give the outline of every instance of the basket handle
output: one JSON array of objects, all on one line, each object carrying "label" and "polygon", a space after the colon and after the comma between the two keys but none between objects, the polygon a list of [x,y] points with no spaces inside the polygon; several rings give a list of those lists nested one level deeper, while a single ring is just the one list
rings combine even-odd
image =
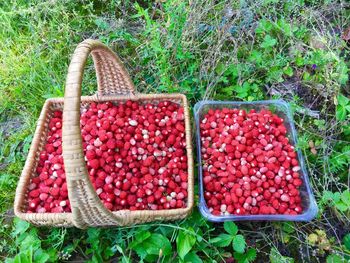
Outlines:
[{"label": "basket handle", "polygon": [[63,154],[69,198],[71,205],[73,217],[73,222],[76,227],[85,228],[88,226],[109,225],[121,225],[130,220],[130,211],[125,210],[114,213],[105,208],[105,207],[97,195],[91,183],[84,158],[81,134],[80,123],[81,88],[84,69],[88,57],[91,52],[93,58],[97,76],[98,86],[98,96],[113,95],[133,95],[134,89],[133,84],[120,59],[107,47],[100,42],[95,40],[88,39],[79,44],[76,48],[72,57],[68,70],[66,82],[64,101],[62,137],[63,145]]}]

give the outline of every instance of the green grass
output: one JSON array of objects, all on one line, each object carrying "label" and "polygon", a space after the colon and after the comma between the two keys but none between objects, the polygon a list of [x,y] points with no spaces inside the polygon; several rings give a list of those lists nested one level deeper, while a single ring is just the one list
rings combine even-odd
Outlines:
[{"label": "green grass", "polygon": [[[349,44],[341,39],[341,34],[350,24],[350,5],[344,1],[277,1],[273,0],[255,1],[193,1],[189,4],[181,0],[151,2],[145,1],[45,1],[5,0],[0,5],[0,227],[0,261],[16,257],[16,262],[71,260],[138,262],[140,258],[148,262],[219,262],[234,256],[238,262],[251,262],[257,253],[256,262],[328,262],[345,262],[350,259],[350,201],[348,197],[350,152],[350,103],[340,95],[349,96]],[[13,218],[12,206],[16,185],[28,151],[37,119],[46,98],[63,96],[65,79],[70,57],[76,45],[86,38],[97,38],[109,46],[122,58],[140,93],[180,92],[186,94],[192,106],[200,99],[235,100],[254,100],[272,98],[283,98],[291,103],[299,135],[299,147],[303,153],[320,211],[316,219],[309,223],[253,222],[238,223],[238,234],[234,225],[213,224],[204,220],[196,210],[188,219],[176,222],[153,223],[133,227],[83,230],[54,228],[38,228]],[[96,79],[91,60],[87,65],[83,83],[83,94],[93,94],[96,89]],[[310,141],[315,144],[316,154],[311,153]]]}]

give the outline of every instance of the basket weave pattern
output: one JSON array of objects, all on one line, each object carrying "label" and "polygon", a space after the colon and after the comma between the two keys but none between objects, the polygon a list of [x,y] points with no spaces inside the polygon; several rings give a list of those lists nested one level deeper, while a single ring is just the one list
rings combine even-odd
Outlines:
[{"label": "basket weave pattern", "polygon": [[[109,49],[100,42],[93,40],[85,40],[75,49],[68,71],[64,99],[50,99],[46,101],[40,116],[31,148],[17,188],[15,202],[15,214],[21,218],[37,225],[74,226],[81,228],[85,228],[89,226],[108,226],[115,225],[122,226],[159,220],[172,220],[184,218],[191,212],[194,202],[193,189],[194,185],[192,147],[190,124],[190,119],[186,97],[181,94],[141,94],[135,93],[134,85],[119,58]],[[112,212],[105,208],[96,193],[90,181],[84,157],[80,125],[80,109],[90,102],[101,102],[105,101],[122,102],[129,99],[137,100],[141,103],[146,102],[155,102],[163,100],[170,100],[181,104],[184,108],[186,143],[186,147],[188,162],[188,187],[187,208],[151,211],[147,210],[138,211],[122,210]],[[40,152],[45,144],[50,114],[56,109],[63,109],[62,145],[69,199],[71,205],[72,213],[25,213],[27,189],[30,179],[34,175]],[[97,95],[81,97],[81,87],[84,69],[87,59],[91,52],[97,74],[98,90]]]}]

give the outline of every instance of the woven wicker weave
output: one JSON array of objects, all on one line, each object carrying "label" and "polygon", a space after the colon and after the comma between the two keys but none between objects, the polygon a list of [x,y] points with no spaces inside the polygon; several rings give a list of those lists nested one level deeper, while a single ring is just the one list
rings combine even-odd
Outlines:
[{"label": "woven wicker weave", "polygon": [[[108,48],[98,41],[92,40],[84,40],[75,50],[68,71],[64,102],[63,99],[49,99],[44,105],[30,151],[17,188],[15,203],[15,214],[19,217],[38,225],[75,226],[81,228],[92,226],[108,226],[115,225],[122,226],[158,220],[172,220],[184,218],[191,212],[194,202],[193,187],[194,189],[193,161],[191,141],[190,119],[186,97],[181,94],[135,94],[133,83],[118,57]],[[136,211],[122,210],[112,212],[106,209],[98,197],[90,181],[84,158],[80,126],[80,109],[90,102],[100,102],[104,101],[121,102],[130,99],[145,102],[157,102],[163,100],[170,100],[181,104],[184,108],[186,136],[186,148],[188,160],[188,199],[186,208],[153,211],[149,210]],[[62,131],[63,145],[63,153],[68,189],[69,198],[71,205],[72,213],[52,214],[54,213],[31,214],[25,213],[27,189],[30,179],[34,174],[40,152],[44,145],[48,128],[49,117],[53,110],[63,108],[63,126]],[[98,91],[96,96],[81,97],[81,85],[85,65],[90,52],[93,58],[98,82]]]}]

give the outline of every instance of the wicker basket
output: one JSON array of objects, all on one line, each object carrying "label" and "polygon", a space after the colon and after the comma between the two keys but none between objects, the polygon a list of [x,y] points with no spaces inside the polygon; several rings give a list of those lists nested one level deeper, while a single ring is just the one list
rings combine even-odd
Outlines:
[{"label": "wicker basket", "polygon": [[[79,44],[74,53],[68,71],[64,101],[60,98],[47,100],[42,110],[34,137],[16,192],[14,208],[15,214],[22,219],[37,225],[64,226],[75,226],[79,228],[85,228],[89,226],[122,226],[159,220],[174,220],[184,218],[191,212],[194,202],[193,190],[194,186],[193,163],[191,140],[190,119],[186,97],[181,94],[139,94],[134,92],[134,86],[127,72],[118,57],[108,48],[100,42],[93,40],[86,40]],[[149,210],[136,211],[122,210],[112,212],[105,208],[96,193],[90,181],[84,158],[81,135],[80,122],[80,109],[90,102],[99,102],[108,101],[115,102],[124,101],[129,99],[150,102],[155,102],[163,100],[170,100],[181,104],[184,108],[186,136],[186,148],[188,160],[188,196],[186,208],[153,211]],[[48,131],[49,119],[55,109],[63,109],[63,126],[62,130],[63,152],[68,192],[72,213],[26,213],[26,201],[30,178],[34,176],[40,153],[45,144]],[[98,82],[98,93],[94,96],[81,96],[81,85],[85,65],[90,53],[92,54]]]}]

